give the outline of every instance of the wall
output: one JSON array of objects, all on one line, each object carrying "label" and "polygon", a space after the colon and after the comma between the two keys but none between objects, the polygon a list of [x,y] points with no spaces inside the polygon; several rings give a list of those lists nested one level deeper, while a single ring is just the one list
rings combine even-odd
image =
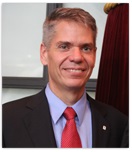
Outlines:
[{"label": "wall", "polygon": [[42,25],[44,20],[46,16],[46,4],[44,3],[4,3],[2,6],[2,75],[5,76],[10,76],[41,77],[42,75],[43,67],[40,61],[39,56],[39,49],[42,38]]}]

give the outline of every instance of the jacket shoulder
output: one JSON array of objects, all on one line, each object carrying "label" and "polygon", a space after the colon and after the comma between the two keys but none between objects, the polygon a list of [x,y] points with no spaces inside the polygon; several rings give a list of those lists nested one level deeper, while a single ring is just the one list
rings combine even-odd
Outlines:
[{"label": "jacket shoulder", "polygon": [[112,121],[116,120],[120,120],[124,121],[122,120],[127,121],[128,119],[128,117],[124,114],[114,107],[110,105],[103,103],[100,101],[96,100],[92,98],[88,95],[88,97],[87,95],[89,102],[90,100],[90,105],[92,109],[94,108],[95,109],[104,116],[109,118],[111,120],[112,118]]},{"label": "jacket shoulder", "polygon": [[33,109],[43,102],[45,99],[46,101],[45,93],[44,95],[44,90],[42,90],[42,91],[34,95],[28,96],[23,98],[8,102],[3,104],[2,107],[3,117],[10,117],[14,115],[18,116],[23,114],[24,116],[24,114],[32,109]]}]

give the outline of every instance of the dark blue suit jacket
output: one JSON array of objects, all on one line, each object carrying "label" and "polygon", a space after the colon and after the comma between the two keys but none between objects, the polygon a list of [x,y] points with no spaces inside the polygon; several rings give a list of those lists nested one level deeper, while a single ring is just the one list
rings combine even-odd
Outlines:
[{"label": "dark blue suit jacket", "polygon": [[[55,138],[52,126],[51,117],[47,100],[44,89],[41,92],[35,95],[7,103],[3,105],[3,116],[2,114],[3,120],[3,128],[2,126],[3,134],[3,147],[41,147],[48,148],[57,147],[56,144]],[[121,113],[117,110],[107,105],[103,104],[100,102],[96,101],[93,99],[88,95],[87,96],[88,100],[90,103],[91,110],[92,114],[92,143],[93,147],[128,147],[128,120],[126,116]]]}]

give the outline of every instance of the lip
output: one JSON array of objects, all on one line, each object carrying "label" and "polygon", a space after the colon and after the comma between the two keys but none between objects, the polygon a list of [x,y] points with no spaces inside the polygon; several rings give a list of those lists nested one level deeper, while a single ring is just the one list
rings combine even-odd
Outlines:
[{"label": "lip", "polygon": [[68,68],[64,69],[64,70],[72,72],[83,72],[85,70],[83,69],[82,69],[78,68],[80,69],[72,68]]},{"label": "lip", "polygon": [[77,76],[75,75],[80,76],[81,74],[85,74],[83,73],[87,70],[83,68],[64,68],[64,71],[71,74],[72,75],[73,75]]}]

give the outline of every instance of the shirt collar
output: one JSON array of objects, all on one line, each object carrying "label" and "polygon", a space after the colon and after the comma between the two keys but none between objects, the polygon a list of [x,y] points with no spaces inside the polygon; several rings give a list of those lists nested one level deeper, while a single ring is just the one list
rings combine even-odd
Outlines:
[{"label": "shirt collar", "polygon": [[77,115],[79,120],[79,125],[83,124],[82,123],[86,108],[87,105],[88,107],[88,103],[86,95],[86,91],[84,91],[84,93],[82,97],[81,96],[80,100],[77,101],[72,107],[76,112]]},{"label": "shirt collar", "polygon": [[[47,86],[45,90],[45,92],[48,100],[51,116],[52,118],[54,123],[56,124],[58,120],[59,120],[62,115],[64,111],[67,107],[67,105],[56,96],[51,90],[48,84],[47,85]],[[83,120],[84,115],[86,108],[87,105],[88,107],[86,95],[86,90],[80,100],[77,100],[79,101],[75,103],[72,107],[76,112],[78,117],[79,123],[80,126]]]}]

